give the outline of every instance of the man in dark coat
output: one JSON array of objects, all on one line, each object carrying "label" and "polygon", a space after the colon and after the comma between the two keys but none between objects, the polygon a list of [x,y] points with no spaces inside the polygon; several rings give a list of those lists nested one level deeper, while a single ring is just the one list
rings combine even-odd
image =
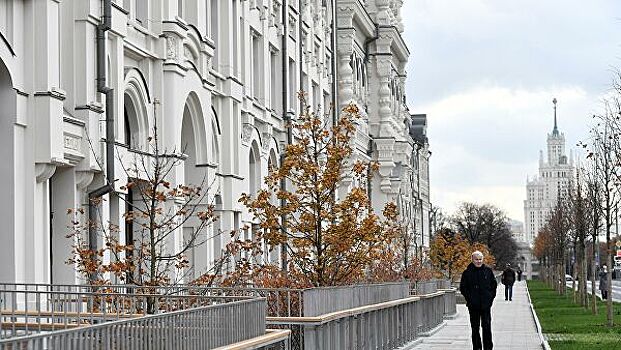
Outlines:
[{"label": "man in dark coat", "polygon": [[608,297],[608,286],[607,271],[607,267],[606,265],[602,265],[602,271],[600,271],[599,276],[599,290],[601,291],[602,299],[602,300],[606,300]]},{"label": "man in dark coat", "polygon": [[[491,306],[496,295],[497,285],[495,277],[491,268],[483,264],[483,254],[479,251],[472,252],[472,261],[461,275],[460,290],[466,301],[470,316],[470,321],[472,332],[472,342],[474,350],[492,350],[493,346],[491,328]],[[482,343],[479,331],[480,326],[483,330],[483,341]]]},{"label": "man in dark coat", "polygon": [[515,281],[516,276],[515,271],[511,268],[510,264],[507,264],[507,267],[503,272],[501,279],[502,284],[505,285],[505,301],[512,301],[512,288]]},{"label": "man in dark coat", "polygon": [[518,282],[519,281],[521,281],[522,273],[523,273],[520,266],[518,266],[517,273]]}]

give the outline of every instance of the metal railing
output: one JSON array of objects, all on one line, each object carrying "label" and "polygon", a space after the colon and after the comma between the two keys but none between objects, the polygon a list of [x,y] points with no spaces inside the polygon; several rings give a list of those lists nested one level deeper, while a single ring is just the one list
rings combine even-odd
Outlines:
[{"label": "metal railing", "polygon": [[138,294],[170,298],[177,296],[181,300],[188,296],[239,297],[264,297],[267,302],[267,311],[269,316],[275,316],[290,317],[303,315],[303,289],[273,288],[249,288],[227,287],[204,287],[189,285],[150,287],[126,285],[104,285],[100,286],[84,285],[63,285],[16,283],[0,283],[0,291],[23,291],[92,293],[119,294],[129,294],[134,295]]},{"label": "metal railing", "polygon": [[457,290],[453,288],[443,289],[444,293],[445,291],[444,298],[444,316],[447,317],[452,317],[457,314],[457,310],[456,306],[457,302],[457,295],[456,297]]},{"label": "metal railing", "polygon": [[303,302],[303,316],[315,316],[372,304],[377,304],[382,302],[401,299],[409,296],[409,282],[399,282],[397,283],[389,283],[347,286],[316,288],[305,289],[302,294]]},{"label": "metal railing", "polygon": [[264,297],[267,301],[267,315],[274,317],[290,317],[313,316],[366,305],[404,298],[409,295],[409,286],[408,282],[355,285],[301,289],[275,288],[244,288],[222,287],[205,287],[186,285],[155,287],[148,287],[125,285],[106,285],[102,286],[80,285],[65,285],[0,283],[0,291],[9,290],[47,292],[96,293],[134,295],[156,295],[167,299],[177,297],[182,301],[188,296],[256,297]]},{"label": "metal railing", "polygon": [[251,298],[252,297],[208,296],[199,295],[187,296],[171,295],[161,296],[142,294],[98,293],[50,291],[14,290],[0,290],[0,339],[65,329],[72,329],[122,319],[135,318],[148,314],[161,313],[219,304]]},{"label": "metal railing", "polygon": [[419,310],[421,313],[419,327],[419,332],[424,335],[442,323],[445,313],[445,303],[444,292],[438,292],[433,294],[429,294],[429,296],[421,297]]},{"label": "metal railing", "polygon": [[437,282],[434,280],[429,280],[427,281],[417,281],[413,283],[413,285],[411,293],[413,295],[422,295],[434,293],[437,291]]},{"label": "metal railing", "polygon": [[[265,299],[257,298],[216,305],[206,306],[125,320],[121,320],[72,329],[14,338],[0,341],[0,350],[18,349],[77,350],[122,350],[197,349],[212,349],[265,335]],[[286,348],[286,340],[282,340],[283,348]]]},{"label": "metal railing", "polygon": [[[65,285],[0,284],[0,288],[18,290],[23,292],[72,293],[87,295],[116,294],[115,298],[130,297],[138,293],[139,297],[160,299],[166,307],[160,307],[165,313],[153,316],[180,315],[186,312],[195,315],[194,309],[174,311],[176,306],[180,309],[200,305],[180,300],[229,300],[260,296],[263,303],[262,318],[271,327],[291,330],[291,348],[295,350],[310,349],[387,349],[399,347],[427,333],[442,323],[444,317],[455,313],[455,289],[446,289],[447,281],[418,281],[410,286],[409,282],[305,289],[236,288],[210,288],[190,286],[147,288],[126,285],[101,287]],[[82,339],[86,347],[65,347],[69,349],[125,349],[100,342],[101,347],[87,347],[96,343],[103,332],[120,332],[125,335],[117,342],[132,349],[130,339],[156,343],[148,349],[165,349],[166,341],[192,333],[189,328],[203,336],[205,331],[193,326],[200,320],[184,316],[175,325],[181,325],[180,335],[161,328],[157,322],[151,320],[153,315],[105,323],[95,320],[87,325],[74,329],[61,331],[65,338],[58,336],[53,339],[57,342]],[[230,311],[230,316],[239,320],[233,325],[238,328],[246,328],[245,323],[254,317],[252,311],[245,311],[240,315]],[[209,323],[204,327],[217,327],[208,332],[224,332],[231,324]],[[116,305],[131,305],[136,302],[109,303],[106,299],[105,310],[115,310]],[[41,334],[34,337],[47,346],[53,340]],[[286,350],[287,343],[278,341],[268,346]],[[79,333],[88,328],[97,329],[98,335]],[[139,334],[138,329],[148,329],[148,339]],[[0,349],[22,349],[18,343],[15,347],[0,347]],[[6,339],[5,344],[22,338]],[[119,324],[118,328],[106,328]],[[134,307],[128,311],[144,308]],[[62,349],[58,346],[47,349]],[[238,303],[234,301],[222,306]],[[199,306],[200,309],[213,306]],[[191,342],[187,349],[193,349]],[[414,292],[420,296],[411,296]]]},{"label": "metal railing", "polygon": [[428,335],[430,331],[439,326],[443,321],[445,313],[446,293],[442,291],[421,297],[409,297],[401,299],[314,317],[288,318],[268,318],[268,326],[272,328],[279,327],[291,330],[291,350],[297,350],[383,349],[395,349],[403,346],[413,341],[418,337]]}]

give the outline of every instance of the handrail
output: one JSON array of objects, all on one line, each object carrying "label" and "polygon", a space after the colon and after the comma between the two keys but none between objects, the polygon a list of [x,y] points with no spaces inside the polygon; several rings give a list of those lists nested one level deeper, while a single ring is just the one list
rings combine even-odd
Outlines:
[{"label": "handrail", "polygon": [[[127,320],[121,320],[86,326],[68,330],[61,330],[47,333],[16,337],[0,341],[0,349],[43,349],[42,344],[47,344],[49,349],[77,349],[92,348],[86,344],[97,344],[103,341],[109,344],[118,344],[111,348],[130,349],[148,349],[157,348],[156,344],[140,343],[139,339],[149,339],[154,342],[165,341],[172,346],[185,348],[190,344],[200,343],[201,348],[214,348],[239,342],[264,335],[265,331],[265,298],[254,298],[223,304],[219,304],[140,317]],[[70,339],[80,339],[80,345],[66,341]],[[50,344],[63,344],[56,347]],[[238,326],[244,323],[244,327]]]}]

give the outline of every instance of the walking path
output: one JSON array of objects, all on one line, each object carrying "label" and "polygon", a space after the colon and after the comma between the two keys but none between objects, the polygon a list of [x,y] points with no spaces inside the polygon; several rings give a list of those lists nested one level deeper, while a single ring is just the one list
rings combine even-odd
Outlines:
[{"label": "walking path", "polygon": [[[494,350],[523,350],[542,349],[541,343],[532,314],[525,281],[514,284],[513,302],[505,302],[504,297],[504,285],[499,285],[496,298],[492,308],[492,331],[494,346]],[[413,349],[417,350],[452,349],[472,349],[471,334],[468,311],[465,305],[458,303],[457,308],[458,315],[455,319],[447,320],[445,326],[432,336],[425,338]]]}]

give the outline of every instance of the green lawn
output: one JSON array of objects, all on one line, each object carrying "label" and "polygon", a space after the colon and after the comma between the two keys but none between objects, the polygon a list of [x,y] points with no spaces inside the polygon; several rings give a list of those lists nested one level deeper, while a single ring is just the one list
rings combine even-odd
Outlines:
[{"label": "green lawn", "polygon": [[528,281],[528,285],[530,296],[544,333],[549,341],[550,346],[554,350],[560,349],[565,350],[573,349],[606,350],[621,349],[621,304],[615,302],[615,327],[611,328],[606,326],[606,312],[605,303],[598,301],[599,315],[593,315],[587,310],[573,303],[571,291],[565,296],[559,296],[556,292],[540,281]]}]

